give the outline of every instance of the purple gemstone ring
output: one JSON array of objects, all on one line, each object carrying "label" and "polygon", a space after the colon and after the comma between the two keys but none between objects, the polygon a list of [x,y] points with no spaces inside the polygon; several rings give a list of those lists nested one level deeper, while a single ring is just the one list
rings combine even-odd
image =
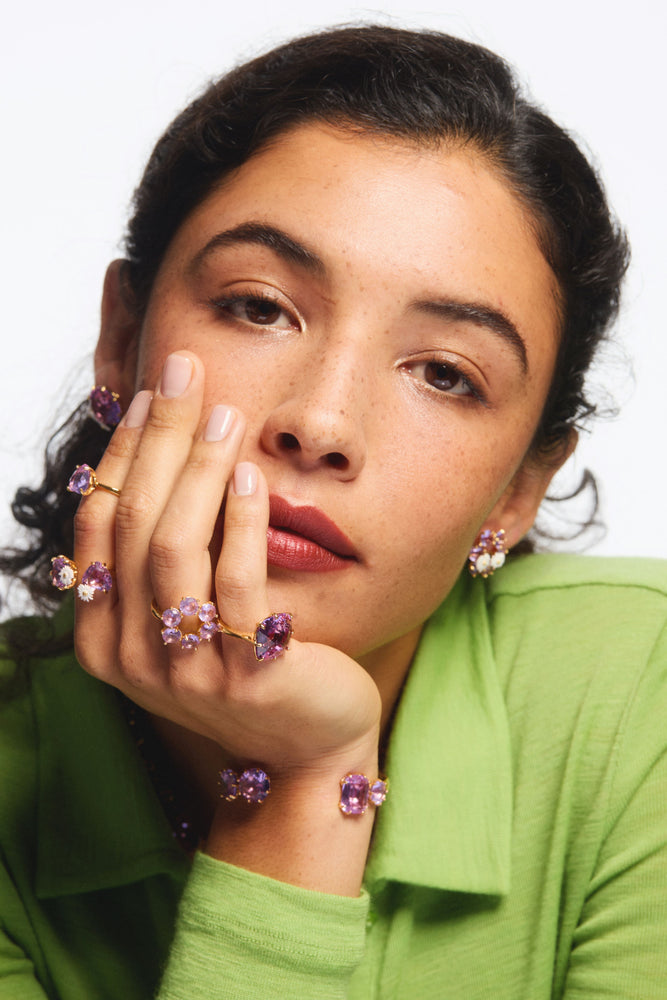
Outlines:
[{"label": "purple gemstone ring", "polygon": [[[292,632],[292,617],[289,613],[283,612],[270,615],[258,623],[254,633],[244,633],[234,630],[219,618],[215,605],[209,601],[201,603],[194,597],[184,597],[177,606],[171,607],[162,612],[156,607],[155,602],[151,602],[151,613],[163,626],[161,635],[165,645],[176,645],[189,650],[198,648],[202,641],[209,641],[217,633],[241,639],[252,643],[256,659],[260,661],[275,659],[282,655],[288,647]],[[197,616],[201,624],[197,632],[184,632],[180,627],[184,618]]]},{"label": "purple gemstone ring", "polygon": [[[220,629],[217,610],[212,601],[199,602],[195,597],[184,597],[177,606],[171,607],[161,613],[153,601],[151,605],[151,613],[163,626],[161,634],[164,645],[177,645],[186,650],[196,650],[204,642],[209,642]],[[180,627],[184,618],[195,618],[199,626],[197,631],[182,631]]]},{"label": "purple gemstone ring", "polygon": [[253,644],[255,656],[258,661],[271,660],[280,657],[287,649],[293,632],[292,625],[292,615],[286,612],[282,612],[269,615],[258,623],[254,633],[241,633],[232,629],[221,620],[218,621],[220,633],[248,641]]},{"label": "purple gemstone ring", "polygon": [[67,487],[68,491],[79,495],[83,497],[90,495],[95,489],[100,489],[110,493],[116,496],[120,496],[120,489],[101,483],[97,478],[94,470],[88,464],[83,464],[76,467],[69,480]]}]

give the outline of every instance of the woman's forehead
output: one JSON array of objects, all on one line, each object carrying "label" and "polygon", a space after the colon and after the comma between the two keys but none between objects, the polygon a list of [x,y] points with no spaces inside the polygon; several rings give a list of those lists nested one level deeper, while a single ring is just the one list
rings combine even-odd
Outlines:
[{"label": "woman's forehead", "polygon": [[[259,247],[263,253],[292,257],[292,262],[342,294],[363,288],[370,294],[385,294],[389,287],[397,302],[436,301],[442,298],[476,302],[507,315],[519,330],[549,332],[553,347],[559,327],[556,280],[540,248],[532,218],[503,177],[483,156],[469,147],[423,146],[386,137],[346,131],[319,124],[307,124],[282,135],[235,170],[188,217],[169,248],[162,271],[221,266],[232,244]],[[282,234],[272,249],[270,231]]]}]

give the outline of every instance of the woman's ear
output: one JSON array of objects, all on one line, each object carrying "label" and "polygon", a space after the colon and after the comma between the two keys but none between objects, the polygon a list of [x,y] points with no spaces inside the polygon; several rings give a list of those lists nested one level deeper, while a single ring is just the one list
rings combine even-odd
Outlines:
[{"label": "woman's ear", "polygon": [[123,270],[126,262],[122,260],[114,260],[107,269],[104,282],[101,310],[101,324],[100,333],[94,356],[95,378],[97,385],[104,385],[119,394],[122,408],[127,409],[135,391],[136,368],[141,321],[132,308],[128,291],[125,286]]},{"label": "woman's ear", "polygon": [[482,525],[482,530],[488,528],[496,531],[500,528],[504,528],[508,548],[515,546],[533,526],[540,505],[555,474],[575,450],[578,438],[577,430],[571,428],[568,437],[558,448],[548,455],[527,456],[504,492]]}]

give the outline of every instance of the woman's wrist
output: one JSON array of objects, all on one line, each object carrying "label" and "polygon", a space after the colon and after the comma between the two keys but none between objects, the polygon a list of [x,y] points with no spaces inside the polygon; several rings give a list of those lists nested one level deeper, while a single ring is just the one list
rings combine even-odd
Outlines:
[{"label": "woman's wrist", "polygon": [[[356,896],[360,890],[377,805],[381,803],[380,790],[372,798],[368,793],[377,779],[377,748],[348,756],[349,765],[343,764],[337,753],[326,767],[323,761],[312,767],[275,769],[272,775],[267,772],[271,790],[258,801],[250,801],[241,794],[226,795],[230,788],[229,775],[223,785],[223,796],[216,811],[205,850],[213,857],[282,881],[323,892]],[[359,802],[359,782],[347,784],[346,805],[364,806],[346,811],[341,810],[342,782],[348,775],[365,776],[367,781],[365,801]]]}]

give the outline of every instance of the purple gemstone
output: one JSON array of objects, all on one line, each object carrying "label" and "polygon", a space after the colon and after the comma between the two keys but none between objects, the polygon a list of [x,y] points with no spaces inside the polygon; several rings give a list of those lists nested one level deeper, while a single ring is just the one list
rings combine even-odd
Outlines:
[{"label": "purple gemstone", "polygon": [[210,641],[219,630],[218,622],[204,622],[199,630],[199,636],[202,641]]},{"label": "purple gemstone", "polygon": [[215,604],[211,602],[204,602],[199,609],[198,616],[202,622],[212,622],[217,616],[217,610]]},{"label": "purple gemstone", "polygon": [[95,489],[95,474],[93,469],[87,464],[77,466],[70,478],[67,487],[68,491],[83,496],[89,495]]},{"label": "purple gemstone", "polygon": [[182,635],[179,629],[175,628],[164,628],[161,633],[164,645],[175,644],[181,644]]},{"label": "purple gemstone", "polygon": [[233,770],[226,769],[219,772],[220,797],[228,801],[231,801],[237,798],[239,793],[238,776]]},{"label": "purple gemstone", "polygon": [[199,608],[199,603],[197,599],[192,597],[186,597],[181,600],[179,606],[180,612],[185,616],[192,616],[197,615]]},{"label": "purple gemstone", "polygon": [[341,779],[340,810],[347,815],[362,815],[366,810],[368,805],[369,787],[369,782],[365,775],[351,773]]},{"label": "purple gemstone", "polygon": [[371,786],[369,793],[369,801],[377,807],[383,804],[387,795],[387,781],[378,778]]},{"label": "purple gemstone", "polygon": [[260,803],[264,801],[270,792],[270,780],[267,774],[262,770],[258,768],[253,768],[244,771],[240,776],[238,786],[240,795],[249,802],[254,803]]},{"label": "purple gemstone", "polygon": [[93,562],[84,573],[81,580],[82,585],[91,587],[95,590],[106,592],[110,591],[112,587],[112,577],[108,568],[102,562]]},{"label": "purple gemstone", "polygon": [[74,563],[66,557],[62,556],[52,557],[50,575],[52,585],[61,591],[69,589],[76,583],[76,567]]},{"label": "purple gemstone", "polygon": [[181,647],[186,650],[197,649],[200,644],[199,636],[193,633],[189,633],[182,636],[181,643]]},{"label": "purple gemstone", "polygon": [[259,661],[277,658],[287,649],[292,633],[292,616],[287,613],[277,613],[266,618],[258,625],[255,634],[255,655]]},{"label": "purple gemstone", "polygon": [[172,629],[176,628],[180,623],[182,619],[180,611],[176,608],[172,607],[165,610],[161,615],[161,619],[167,628]]},{"label": "purple gemstone", "polygon": [[121,409],[118,399],[118,394],[115,393],[103,386],[96,386],[91,392],[89,398],[90,415],[105,429],[111,429],[119,423],[121,416]]}]

